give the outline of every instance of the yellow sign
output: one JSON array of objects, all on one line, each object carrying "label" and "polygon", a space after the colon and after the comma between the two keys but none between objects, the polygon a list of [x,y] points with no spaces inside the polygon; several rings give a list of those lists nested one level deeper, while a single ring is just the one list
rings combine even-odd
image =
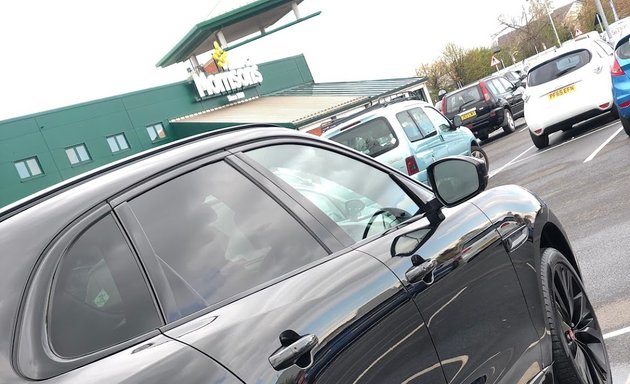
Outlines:
[{"label": "yellow sign", "polygon": [[568,86],[558,90],[551,92],[548,96],[549,100],[553,100],[568,93],[574,92],[576,89],[576,85],[574,84],[569,86]]}]

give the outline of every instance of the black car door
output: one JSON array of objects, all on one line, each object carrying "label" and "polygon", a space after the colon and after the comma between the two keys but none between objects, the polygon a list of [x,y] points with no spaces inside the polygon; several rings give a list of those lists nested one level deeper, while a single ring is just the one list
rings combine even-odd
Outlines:
[{"label": "black car door", "polygon": [[[359,249],[377,257],[391,268],[405,284],[416,302],[425,320],[449,383],[473,384],[482,383],[526,383],[539,372],[541,355],[538,337],[534,329],[515,270],[496,229],[482,212],[473,204],[466,203],[451,209],[443,209],[444,219],[430,222],[426,217],[387,235],[387,241],[372,242]],[[402,234],[407,245],[407,251],[396,256],[396,240]]]},{"label": "black car door", "polygon": [[495,83],[499,83],[505,90],[505,97],[511,107],[513,115],[516,119],[524,115],[524,101],[522,95],[523,93],[522,88],[517,87],[506,79],[502,77],[500,77],[493,80]]},{"label": "black car door", "polygon": [[[145,267],[157,292],[168,323],[162,330],[165,335],[188,345],[215,359],[246,383],[444,383],[444,377],[433,346],[413,300],[393,273],[374,257],[347,249],[343,243],[348,235],[331,233],[289,195],[302,193],[283,184],[281,177],[291,180],[333,216],[354,215],[361,203],[358,199],[346,206],[339,206],[338,201],[314,187],[314,182],[295,172],[286,172],[279,178],[271,174],[268,180],[235,155],[225,160],[190,165],[190,172],[164,176],[147,189],[127,197],[125,220],[141,253]],[[302,150],[303,160],[317,164],[321,160]],[[299,163],[301,158],[292,153],[292,160]]]}]

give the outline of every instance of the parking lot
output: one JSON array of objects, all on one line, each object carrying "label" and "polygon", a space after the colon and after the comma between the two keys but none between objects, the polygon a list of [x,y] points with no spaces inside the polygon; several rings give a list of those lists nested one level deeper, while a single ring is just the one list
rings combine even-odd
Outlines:
[{"label": "parking lot", "polygon": [[630,139],[623,130],[619,121],[605,115],[576,126],[570,131],[557,133],[551,136],[549,147],[541,151],[534,147],[523,119],[517,120],[517,129],[513,134],[495,133],[483,145],[490,159],[490,175],[489,188],[506,184],[518,184],[541,196],[549,205],[564,225],[581,267],[586,285],[597,312],[607,343],[615,383],[630,383],[630,365],[627,358],[630,347],[630,267],[628,261],[628,250],[630,246],[630,219],[627,192],[630,188]]}]

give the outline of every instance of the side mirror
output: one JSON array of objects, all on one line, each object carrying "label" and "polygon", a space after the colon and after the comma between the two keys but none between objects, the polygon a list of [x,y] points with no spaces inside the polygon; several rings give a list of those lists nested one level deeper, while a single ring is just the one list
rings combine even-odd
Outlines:
[{"label": "side mirror", "polygon": [[463,126],[463,122],[461,118],[461,116],[457,115],[456,114],[453,118],[453,124],[455,128],[459,128],[459,127]]},{"label": "side mirror", "polygon": [[461,156],[455,156],[438,160],[429,166],[427,170],[429,180],[438,201],[445,207],[453,207],[475,196],[481,192],[486,188],[488,181],[488,171],[484,162],[476,158]]}]

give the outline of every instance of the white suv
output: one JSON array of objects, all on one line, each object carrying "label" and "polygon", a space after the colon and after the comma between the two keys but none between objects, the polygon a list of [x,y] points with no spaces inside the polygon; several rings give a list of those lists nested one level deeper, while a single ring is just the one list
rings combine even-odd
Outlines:
[{"label": "white suv", "polygon": [[605,41],[586,36],[566,43],[549,55],[546,55],[530,68],[527,79],[527,88],[524,96],[525,102],[524,113],[533,143],[539,148],[545,148],[549,143],[549,134],[557,131],[570,129],[574,124],[613,109],[613,104],[611,88],[610,68],[613,62],[613,50]]},{"label": "white suv", "polygon": [[487,157],[472,132],[466,127],[457,127],[448,119],[428,103],[417,100],[396,100],[387,104],[376,105],[340,121],[323,133],[322,137],[338,142],[374,158],[426,184],[428,182],[426,169],[433,162],[447,156],[462,155],[472,156],[478,158],[486,163],[486,170],[489,165]]}]

